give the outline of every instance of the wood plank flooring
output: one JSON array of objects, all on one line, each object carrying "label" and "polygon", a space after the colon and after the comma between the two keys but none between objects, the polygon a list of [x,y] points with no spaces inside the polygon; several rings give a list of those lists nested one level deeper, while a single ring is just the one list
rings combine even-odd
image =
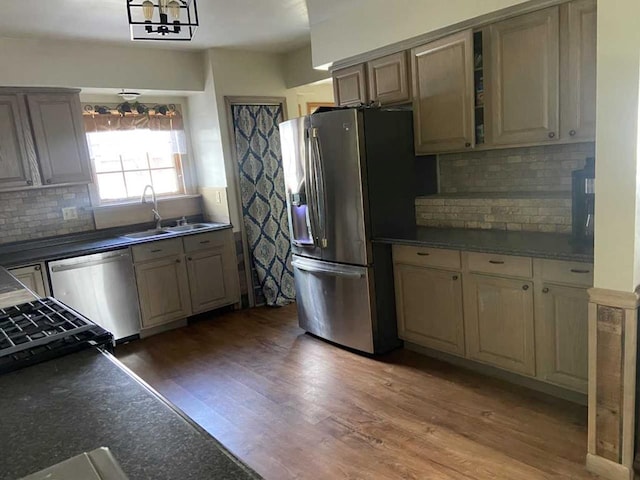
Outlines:
[{"label": "wood plank flooring", "polygon": [[118,358],[213,435],[229,449],[267,479],[512,479],[595,479],[584,470],[587,408],[495,380],[402,349],[377,359],[356,355],[303,333],[297,326],[295,305],[279,309],[263,308],[228,313],[180,329],[117,347]]}]

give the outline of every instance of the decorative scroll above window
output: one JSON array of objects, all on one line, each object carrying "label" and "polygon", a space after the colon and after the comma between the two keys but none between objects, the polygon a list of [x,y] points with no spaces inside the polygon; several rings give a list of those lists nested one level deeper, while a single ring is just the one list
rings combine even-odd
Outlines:
[{"label": "decorative scroll above window", "polygon": [[173,104],[149,106],[138,102],[126,102],[116,105],[83,105],[83,113],[86,132],[141,129],[158,130],[183,130],[183,122],[181,114]]}]

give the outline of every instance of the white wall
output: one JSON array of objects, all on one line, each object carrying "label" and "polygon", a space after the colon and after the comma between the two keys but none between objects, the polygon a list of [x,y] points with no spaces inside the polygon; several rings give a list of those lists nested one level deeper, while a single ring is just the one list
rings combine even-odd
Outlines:
[{"label": "white wall", "polygon": [[639,179],[640,143],[639,139],[640,65],[640,30],[637,25],[640,14],[640,3],[636,0],[598,0],[597,116],[596,165],[595,281],[596,287],[628,292],[634,291],[640,283],[640,234]]},{"label": "white wall", "polygon": [[296,99],[297,107],[296,116],[306,115],[307,111],[307,102],[315,102],[334,103],[334,95],[333,84],[331,80],[318,82],[293,89],[296,95]]},{"label": "white wall", "polygon": [[242,222],[240,193],[237,188],[237,174],[238,168],[234,161],[232,150],[232,140],[228,124],[228,118],[225,101],[225,96],[250,96],[285,97],[287,104],[287,114],[289,118],[297,116],[297,99],[294,91],[286,89],[284,78],[282,55],[215,48],[209,51],[213,74],[222,149],[226,174],[229,209],[231,222],[234,226],[234,230],[239,231]]},{"label": "white wall", "polygon": [[518,4],[527,3],[527,0],[354,0],[307,0],[310,20],[313,57],[313,65],[317,67],[328,64],[408,39],[495,11]]},{"label": "white wall", "polygon": [[132,46],[115,46],[88,42],[49,40],[0,38],[0,86],[27,86],[119,88],[188,92],[202,91],[204,87],[204,66],[202,60],[202,54],[198,52]]},{"label": "white wall", "polygon": [[312,61],[312,55],[311,44],[288,53],[284,57],[284,67],[285,83],[287,88],[293,88],[306,85],[326,79],[331,78],[329,70],[318,70],[313,68]]}]

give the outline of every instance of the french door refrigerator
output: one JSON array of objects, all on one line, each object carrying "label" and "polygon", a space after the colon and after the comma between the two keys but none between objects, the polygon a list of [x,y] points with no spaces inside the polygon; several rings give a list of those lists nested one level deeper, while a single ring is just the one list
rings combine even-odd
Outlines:
[{"label": "french door refrigerator", "polygon": [[304,330],[334,343],[367,353],[382,353],[400,345],[397,332],[390,247],[372,242],[373,237],[382,237],[415,225],[414,162],[412,115],[410,111],[389,111],[373,108],[337,109],[282,122],[280,131],[291,237],[299,323]]}]

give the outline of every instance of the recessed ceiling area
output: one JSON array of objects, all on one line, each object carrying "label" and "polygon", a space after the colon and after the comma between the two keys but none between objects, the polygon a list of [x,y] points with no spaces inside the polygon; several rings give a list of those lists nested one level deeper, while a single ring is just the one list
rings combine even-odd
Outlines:
[{"label": "recessed ceiling area", "polygon": [[91,41],[175,49],[203,49],[215,47],[238,48],[276,53],[283,53],[305,45],[309,42],[309,21],[306,0],[198,0],[200,24],[192,42],[150,41],[131,42],[127,16],[126,0],[21,0],[2,2],[2,13],[0,17],[0,37],[29,38],[48,38]]}]

